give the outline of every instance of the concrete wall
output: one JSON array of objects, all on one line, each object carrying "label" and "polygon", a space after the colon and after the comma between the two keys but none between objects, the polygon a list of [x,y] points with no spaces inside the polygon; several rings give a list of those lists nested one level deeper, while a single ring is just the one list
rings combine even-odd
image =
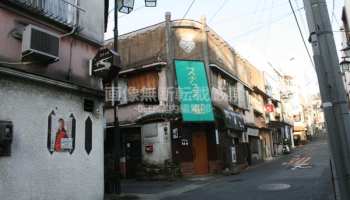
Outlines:
[{"label": "concrete wall", "polygon": [[80,35],[90,40],[96,41],[97,42],[101,44],[103,44],[104,40],[104,2],[102,1],[84,0],[80,0],[80,7],[81,7],[87,11],[85,12],[80,12],[79,23],[79,25],[83,28],[81,32],[80,31]]},{"label": "concrete wall", "polygon": [[262,155],[264,160],[271,160],[272,158],[272,151],[273,147],[272,142],[272,137],[270,132],[262,130],[260,130],[259,133],[261,142],[262,150]]},{"label": "concrete wall", "polygon": [[[13,65],[9,65],[9,67],[18,69],[30,73],[37,74],[57,80],[61,80],[79,85],[84,87],[96,89],[101,89],[100,79],[89,76],[89,59],[94,57],[98,49],[98,47],[89,44],[81,40],[75,39],[70,36],[60,39],[59,57],[59,61],[48,65],[39,63],[26,64],[20,65],[19,64]],[[12,37],[10,33],[17,27],[24,27],[19,22],[28,24],[29,23],[44,29],[61,35],[64,32],[58,32],[48,26],[44,25],[38,21],[30,20],[13,12],[7,10],[3,8],[0,8],[0,22],[1,26],[0,33],[0,61],[19,63],[21,59],[22,41]]]},{"label": "concrete wall", "polygon": [[[119,46],[122,63],[122,68],[125,69],[131,67],[140,67],[141,65],[150,64],[155,62],[166,61],[166,57],[165,42],[166,41],[165,34],[165,23],[161,23],[156,25],[155,25],[136,31],[119,36]],[[105,42],[109,48],[113,48],[113,39]]]},{"label": "concrete wall", "polygon": [[[165,159],[166,160],[171,159],[171,141],[170,126],[169,122],[165,122],[161,123],[155,123],[147,124],[143,125],[141,129],[142,137],[142,151],[143,161],[150,164],[164,164]],[[153,145],[153,152],[149,153],[145,151],[145,146],[147,145]]]},{"label": "concrete wall", "polygon": [[[14,137],[12,145],[12,153],[10,157],[0,157],[0,200],[26,200],[30,199],[41,200],[102,200],[104,191],[103,172],[103,132],[104,122],[102,114],[94,113],[88,113],[83,111],[83,96],[75,93],[59,89],[36,84],[34,82],[5,77],[0,74],[0,120],[9,120],[13,122],[14,126]],[[48,126],[48,115],[53,111],[58,115],[68,118],[70,114],[74,114],[76,121],[75,149],[73,153],[63,152],[55,152],[51,155],[47,148]],[[92,149],[89,155],[85,152],[85,121],[89,115],[92,120]],[[95,99],[95,104],[102,111],[102,105],[99,101]]]}]

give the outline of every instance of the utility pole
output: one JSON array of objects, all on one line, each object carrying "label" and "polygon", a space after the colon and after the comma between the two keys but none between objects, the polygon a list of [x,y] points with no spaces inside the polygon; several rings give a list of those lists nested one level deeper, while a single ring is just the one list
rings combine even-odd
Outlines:
[{"label": "utility pole", "polygon": [[[114,166],[115,168],[115,175],[114,191],[117,195],[121,193],[120,168],[120,153],[121,145],[120,130],[118,116],[118,100],[115,99],[116,95],[116,91],[118,95],[118,91],[116,88],[118,88],[118,72],[117,75],[114,80],[112,80],[113,91],[113,95],[112,102],[114,114],[114,120],[113,149],[113,155],[115,162]],[[114,16],[114,42],[113,47],[115,52],[118,52],[118,0],[115,0],[114,3],[115,3]],[[115,55],[113,61],[113,65],[118,66],[120,64],[118,59]]]},{"label": "utility pole", "polygon": [[329,146],[330,146],[332,158],[335,168],[335,180],[339,193],[340,200],[350,200],[350,143],[349,139],[350,129],[350,123],[348,103],[340,69],[338,57],[327,7],[325,0],[303,0],[310,33],[310,41],[312,45],[314,55],[314,59],[320,90],[322,101],[322,105],[325,115],[328,133]]}]

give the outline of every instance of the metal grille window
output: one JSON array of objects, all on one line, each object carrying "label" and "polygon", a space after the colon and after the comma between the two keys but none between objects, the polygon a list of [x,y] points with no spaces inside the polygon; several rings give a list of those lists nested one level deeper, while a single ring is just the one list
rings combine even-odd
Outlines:
[{"label": "metal grille window", "polygon": [[57,21],[66,25],[73,26],[75,23],[76,17],[75,17],[78,11],[78,7],[76,5],[76,0],[9,0],[9,1],[18,5],[34,13],[42,15],[51,19]]},{"label": "metal grille window", "polygon": [[238,93],[237,84],[232,82],[229,85],[229,101],[234,104],[237,105],[238,103]]}]

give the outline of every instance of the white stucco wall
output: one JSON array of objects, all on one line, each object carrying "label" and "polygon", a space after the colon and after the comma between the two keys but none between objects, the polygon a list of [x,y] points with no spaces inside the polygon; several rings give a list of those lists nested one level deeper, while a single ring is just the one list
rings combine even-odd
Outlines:
[{"label": "white stucco wall", "polygon": [[[143,161],[144,161],[150,164],[164,164],[165,159],[166,160],[171,159],[171,141],[170,126],[168,122],[165,122],[161,123],[155,123],[147,124],[143,125],[141,129],[142,133],[142,153]],[[153,146],[153,152],[149,153],[145,151],[145,145],[149,145],[150,144],[154,145]],[[164,130],[166,129],[167,131]]]},{"label": "white stucco wall", "polygon": [[[12,145],[12,152],[10,157],[0,157],[0,200],[72,200],[102,200],[104,191],[103,172],[103,132],[104,122],[102,114],[84,112],[83,107],[83,97],[75,93],[51,87],[42,86],[29,81],[6,78],[0,74],[0,120],[9,120],[13,122],[14,128],[14,137]],[[48,115],[53,110],[59,115],[66,117],[73,113],[76,119],[76,136],[75,149],[72,155],[66,152],[62,153],[55,152],[51,155],[47,149],[48,125]],[[85,150],[85,120],[89,115],[92,120],[92,150],[89,156]],[[102,109],[101,104],[96,99],[95,103],[101,111]]]}]

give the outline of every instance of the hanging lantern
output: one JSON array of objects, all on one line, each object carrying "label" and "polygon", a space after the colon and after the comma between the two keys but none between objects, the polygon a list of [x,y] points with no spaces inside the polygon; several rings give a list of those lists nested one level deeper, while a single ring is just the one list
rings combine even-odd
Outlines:
[{"label": "hanging lantern", "polygon": [[148,7],[156,7],[157,4],[157,0],[145,0],[145,6]]},{"label": "hanging lantern", "polygon": [[120,12],[127,14],[130,14],[128,13],[132,12],[133,8],[134,8],[134,4],[135,0],[120,0],[118,1],[119,3],[118,7]]}]

